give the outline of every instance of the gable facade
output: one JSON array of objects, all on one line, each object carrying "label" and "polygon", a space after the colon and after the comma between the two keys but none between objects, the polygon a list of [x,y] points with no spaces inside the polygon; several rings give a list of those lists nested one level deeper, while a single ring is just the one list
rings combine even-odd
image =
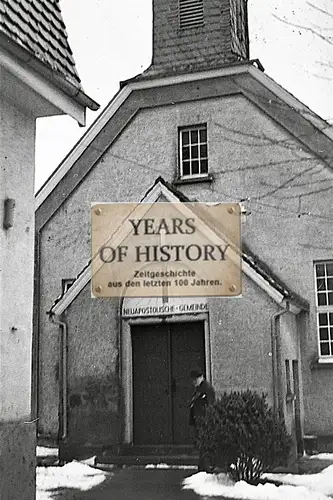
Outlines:
[{"label": "gable facade", "polygon": [[[166,318],[168,324],[202,322],[203,327],[207,375],[219,391],[251,388],[267,392],[272,403],[277,390],[272,371],[272,329],[278,328],[281,341],[279,359],[280,393],[286,418],[291,429],[296,409],[302,416],[299,426],[301,434],[331,435],[329,389],[330,363],[319,363],[316,299],[313,270],[315,261],[330,260],[332,247],[331,220],[327,212],[333,183],[331,162],[333,147],[326,124],[250,65],[216,74],[201,74],[178,80],[171,87],[171,81],[128,83],[116,98],[126,91],[125,99],[99,127],[98,121],[88,134],[93,139],[78,144],[79,155],[74,149],[37,197],[41,201],[35,215],[38,229],[37,253],[35,333],[39,356],[37,395],[40,435],[55,438],[59,432],[59,407],[68,406],[68,415],[63,442],[74,449],[77,445],[127,443],[133,439],[133,418],[131,407],[132,367],[126,361],[131,351],[131,325],[160,323],[161,317],[125,317],[118,300],[91,299],[89,281],[58,316],[47,316],[61,290],[62,280],[73,279],[83,271],[90,259],[90,202],[135,202],[142,200],[159,175],[186,198],[206,202],[240,202],[243,208],[242,240],[286,286],[310,305],[293,312],[285,309],[286,301],[280,305],[249,277],[245,277],[242,299],[209,299],[203,311]],[[208,177],[179,177],[179,131],[181,127],[206,124],[208,151]],[[62,388],[59,343],[65,329],[68,346],[68,379],[66,387]],[[287,390],[298,379],[299,403],[286,399]],[[102,389],[93,397],[96,386]],[[288,373],[294,374],[287,384]]]}]

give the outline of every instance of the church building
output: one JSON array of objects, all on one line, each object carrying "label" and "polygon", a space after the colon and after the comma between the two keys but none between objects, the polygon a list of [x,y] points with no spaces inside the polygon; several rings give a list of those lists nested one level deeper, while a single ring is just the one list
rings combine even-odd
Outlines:
[{"label": "church building", "polygon": [[[59,442],[61,457],[68,458],[92,451],[107,460],[108,454],[139,453],[141,447],[177,454],[191,446],[192,438],[188,423],[188,405],[192,390],[188,372],[199,364],[218,393],[250,389],[267,394],[270,405],[283,414],[297,453],[302,453],[305,436],[316,436],[319,449],[333,451],[333,431],[331,413],[333,402],[333,248],[332,220],[329,211],[333,185],[333,130],[328,124],[269,77],[258,60],[250,60],[246,0],[153,0],[153,62],[145,72],[121,84],[117,94],[36,195],[36,246],[34,334],[36,362],[34,392],[40,439]],[[162,202],[238,203],[241,211],[242,294],[236,297],[169,297],[166,303],[161,297],[129,297],[97,298],[91,295],[91,203],[155,203]]]}]

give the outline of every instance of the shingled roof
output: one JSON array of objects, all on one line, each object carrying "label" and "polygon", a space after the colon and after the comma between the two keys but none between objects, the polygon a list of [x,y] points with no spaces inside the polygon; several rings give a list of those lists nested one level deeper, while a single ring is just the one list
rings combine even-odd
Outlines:
[{"label": "shingled roof", "polygon": [[31,53],[54,71],[58,72],[67,80],[81,90],[80,79],[78,75],[72,53],[68,41],[65,25],[62,18],[59,2],[59,0],[0,0],[0,31],[12,40]]}]

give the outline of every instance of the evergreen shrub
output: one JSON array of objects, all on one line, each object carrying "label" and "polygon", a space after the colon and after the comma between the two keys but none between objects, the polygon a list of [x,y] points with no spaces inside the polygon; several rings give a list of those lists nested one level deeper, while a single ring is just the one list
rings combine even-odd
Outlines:
[{"label": "evergreen shrub", "polygon": [[227,467],[232,478],[236,480],[243,480],[251,484],[258,484],[261,474],[273,467],[285,464],[288,459],[292,442],[291,438],[288,434],[283,419],[274,414],[273,410],[268,405],[266,395],[247,390],[249,391],[224,393],[213,405],[207,408],[206,415],[200,420],[197,437],[197,444],[202,454],[212,464]]}]

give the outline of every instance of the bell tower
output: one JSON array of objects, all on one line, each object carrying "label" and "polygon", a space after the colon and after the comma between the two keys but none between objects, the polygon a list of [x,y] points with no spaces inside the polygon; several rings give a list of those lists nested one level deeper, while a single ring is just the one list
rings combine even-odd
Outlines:
[{"label": "bell tower", "polygon": [[153,55],[151,71],[161,75],[166,74],[190,72],[217,68],[227,64],[243,60],[248,60],[249,54],[248,22],[247,11],[247,0],[153,0]]}]

